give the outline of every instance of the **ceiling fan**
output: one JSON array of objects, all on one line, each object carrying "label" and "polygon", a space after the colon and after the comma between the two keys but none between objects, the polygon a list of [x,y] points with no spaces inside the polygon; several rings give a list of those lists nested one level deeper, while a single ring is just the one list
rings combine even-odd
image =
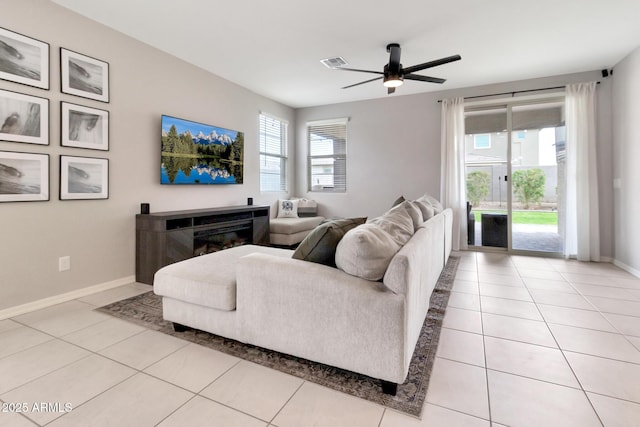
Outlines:
[{"label": "ceiling fan", "polygon": [[386,50],[390,53],[389,63],[385,65],[382,72],[376,71],[337,67],[335,69],[347,71],[352,71],[376,74],[382,75],[379,77],[343,87],[345,89],[382,79],[384,86],[388,88],[388,94],[395,93],[395,88],[403,84],[403,79],[443,84],[446,80],[439,78],[412,74],[415,72],[460,60],[462,59],[460,55],[456,55],[404,68],[400,62],[401,49],[399,44],[395,43],[387,44]]}]

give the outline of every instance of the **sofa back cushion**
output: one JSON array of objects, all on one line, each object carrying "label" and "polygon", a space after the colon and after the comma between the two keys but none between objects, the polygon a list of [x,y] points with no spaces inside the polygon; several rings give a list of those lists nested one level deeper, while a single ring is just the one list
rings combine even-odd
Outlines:
[{"label": "sofa back cushion", "polygon": [[426,204],[431,206],[434,210],[436,215],[440,213],[444,210],[442,205],[437,199],[432,196],[428,195],[430,194],[425,194],[415,201],[417,201],[422,202]]},{"label": "sofa back cushion", "polygon": [[391,260],[402,246],[397,240],[375,223],[366,223],[355,228],[346,233],[337,245],[335,260],[337,267],[347,273],[368,280],[377,281],[382,279]]},{"label": "sofa back cushion", "polygon": [[336,267],[335,256],[337,245],[346,233],[357,226],[365,223],[366,218],[349,218],[345,219],[332,220],[322,223],[312,230],[299,245],[293,254],[292,258],[318,263],[334,267]]},{"label": "sofa back cushion", "polygon": [[398,250],[410,240],[414,233],[414,222],[404,202],[379,217],[373,218],[364,224],[349,231],[338,244],[335,260],[337,267],[349,274],[368,280],[377,281],[382,279],[391,260]]},{"label": "sofa back cushion", "polygon": [[401,246],[405,244],[410,239],[414,232],[413,220],[407,211],[403,206],[399,205],[385,213],[384,215],[372,219],[367,222],[369,224],[374,224],[390,235],[393,240]]}]

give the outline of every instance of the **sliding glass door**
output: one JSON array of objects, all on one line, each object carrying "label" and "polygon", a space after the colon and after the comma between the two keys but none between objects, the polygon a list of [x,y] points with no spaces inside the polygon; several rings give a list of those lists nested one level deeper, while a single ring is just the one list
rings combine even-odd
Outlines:
[{"label": "sliding glass door", "polygon": [[500,105],[487,105],[467,108],[465,120],[466,135],[465,139],[466,185],[469,204],[468,240],[469,246],[514,252],[539,252],[547,254],[562,253],[562,230],[558,224],[564,210],[563,201],[564,189],[564,100],[556,98],[533,102],[511,102]]}]

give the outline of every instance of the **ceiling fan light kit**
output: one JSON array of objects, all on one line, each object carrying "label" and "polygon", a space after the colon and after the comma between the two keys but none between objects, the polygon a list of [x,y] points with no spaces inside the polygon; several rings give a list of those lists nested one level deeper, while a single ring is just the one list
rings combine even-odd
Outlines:
[{"label": "ceiling fan light kit", "polygon": [[461,55],[455,55],[424,63],[405,68],[403,68],[400,62],[400,57],[401,49],[399,44],[395,43],[391,43],[387,45],[387,51],[389,54],[389,63],[384,66],[383,71],[377,71],[347,68],[340,66],[333,68],[339,70],[361,72],[381,75],[382,76],[347,86],[341,89],[345,89],[382,79],[384,86],[388,88],[388,94],[394,93],[396,88],[402,85],[405,79],[410,80],[419,81],[442,84],[447,80],[441,78],[412,74],[415,72],[456,61],[461,60]]}]

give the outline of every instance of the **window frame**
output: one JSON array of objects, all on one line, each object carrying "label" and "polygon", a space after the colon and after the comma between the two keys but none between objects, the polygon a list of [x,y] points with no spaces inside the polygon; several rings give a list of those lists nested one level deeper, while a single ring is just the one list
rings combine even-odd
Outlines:
[{"label": "window frame", "polygon": [[[260,112],[258,118],[259,171],[259,178],[260,192],[265,193],[269,192],[274,193],[287,193],[289,188],[288,159],[288,121],[264,112]],[[276,159],[280,160],[280,185],[278,189],[269,188],[263,181],[263,174],[268,174],[267,169],[263,169],[263,155],[266,161],[267,158]],[[279,145],[280,153],[276,154],[267,149],[267,132],[266,128],[269,124],[270,120],[274,126],[277,124],[280,128],[280,141]]]},{"label": "window frame", "polygon": [[[346,193],[347,189],[347,151],[348,131],[347,126],[349,119],[347,118],[332,119],[315,121],[306,122],[307,155],[307,191],[311,192],[328,193]],[[314,160],[320,160],[322,159],[333,159],[332,166],[333,170],[332,175],[333,186],[326,186],[319,183],[314,185],[313,180],[314,175],[313,168]],[[318,154],[312,155],[312,130],[317,131],[316,135],[322,131],[334,134],[344,138],[341,142],[339,137],[332,139],[326,138],[323,139],[334,141],[332,148],[333,153],[329,154]],[[340,165],[343,172],[336,173],[336,165]],[[339,142],[336,143],[336,138]]]}]

